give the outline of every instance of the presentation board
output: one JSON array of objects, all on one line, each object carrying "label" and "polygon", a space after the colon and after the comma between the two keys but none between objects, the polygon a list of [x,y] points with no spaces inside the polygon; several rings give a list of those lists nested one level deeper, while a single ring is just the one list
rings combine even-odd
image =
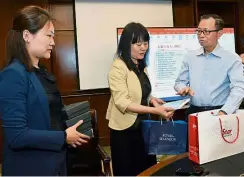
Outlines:
[{"label": "presentation board", "polygon": [[[149,77],[152,87],[152,95],[159,98],[162,98],[166,101],[177,100],[182,98],[175,93],[174,87],[175,81],[180,71],[181,66],[184,56],[188,50],[193,50],[198,49],[201,47],[198,41],[197,35],[195,33],[195,28],[157,28],[147,28],[150,34],[150,49],[147,62],[148,64],[148,69]],[[234,28],[223,28],[223,34],[219,40],[219,44],[224,48],[232,52],[235,52],[235,43]],[[123,30],[122,28],[117,28],[117,39],[118,41]]]},{"label": "presentation board", "polygon": [[146,26],[157,27],[155,26],[173,27],[173,19],[172,4],[171,0],[98,0],[75,0],[75,15],[77,50],[79,73],[79,80],[80,90],[88,90],[93,89],[108,88],[108,73],[114,58],[117,47],[117,41],[116,30],[118,27],[122,27],[131,22],[138,22]]}]

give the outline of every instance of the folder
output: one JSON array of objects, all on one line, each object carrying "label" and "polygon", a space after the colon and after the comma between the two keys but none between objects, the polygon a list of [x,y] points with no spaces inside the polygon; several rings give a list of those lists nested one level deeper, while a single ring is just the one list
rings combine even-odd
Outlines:
[{"label": "folder", "polygon": [[84,101],[82,102],[74,103],[66,106],[61,110],[66,113],[68,119],[71,119],[77,116],[89,111],[90,110],[90,106],[88,101]]},{"label": "folder", "polygon": [[176,110],[179,109],[180,109],[184,106],[190,102],[190,98],[185,99],[181,100],[180,100],[169,102],[166,103],[161,106],[167,107],[171,107]]}]

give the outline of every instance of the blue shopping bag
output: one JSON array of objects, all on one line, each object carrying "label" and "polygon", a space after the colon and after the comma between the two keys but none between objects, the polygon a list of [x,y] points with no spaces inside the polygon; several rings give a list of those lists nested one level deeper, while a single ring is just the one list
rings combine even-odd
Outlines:
[{"label": "blue shopping bag", "polygon": [[175,122],[167,121],[162,121],[146,120],[142,120],[141,123],[142,128],[142,132],[147,152],[152,155],[165,155],[163,154],[172,155],[187,152],[187,127],[188,129],[187,124],[185,121],[173,121]]}]

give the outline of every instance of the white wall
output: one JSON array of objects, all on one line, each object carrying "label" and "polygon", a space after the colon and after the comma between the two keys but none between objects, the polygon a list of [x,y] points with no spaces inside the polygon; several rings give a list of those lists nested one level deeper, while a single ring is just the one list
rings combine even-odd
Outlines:
[{"label": "white wall", "polygon": [[111,65],[117,46],[117,27],[123,27],[128,23],[133,21],[142,23],[146,27],[173,27],[172,2],[170,1],[160,0],[116,0],[110,1],[102,0],[98,1],[80,0],[75,0],[75,9],[78,51],[79,77],[81,90],[101,88],[107,88],[108,86],[107,75]]}]

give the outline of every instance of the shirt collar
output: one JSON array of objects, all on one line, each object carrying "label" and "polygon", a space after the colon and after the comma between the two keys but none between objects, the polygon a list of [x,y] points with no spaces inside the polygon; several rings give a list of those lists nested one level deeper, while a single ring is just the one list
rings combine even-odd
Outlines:
[{"label": "shirt collar", "polygon": [[[221,58],[222,48],[218,43],[215,48],[210,54],[214,55],[215,56]],[[196,55],[199,55],[197,56],[201,55],[205,55],[204,50],[204,49],[202,46],[199,50],[198,48]]]}]

